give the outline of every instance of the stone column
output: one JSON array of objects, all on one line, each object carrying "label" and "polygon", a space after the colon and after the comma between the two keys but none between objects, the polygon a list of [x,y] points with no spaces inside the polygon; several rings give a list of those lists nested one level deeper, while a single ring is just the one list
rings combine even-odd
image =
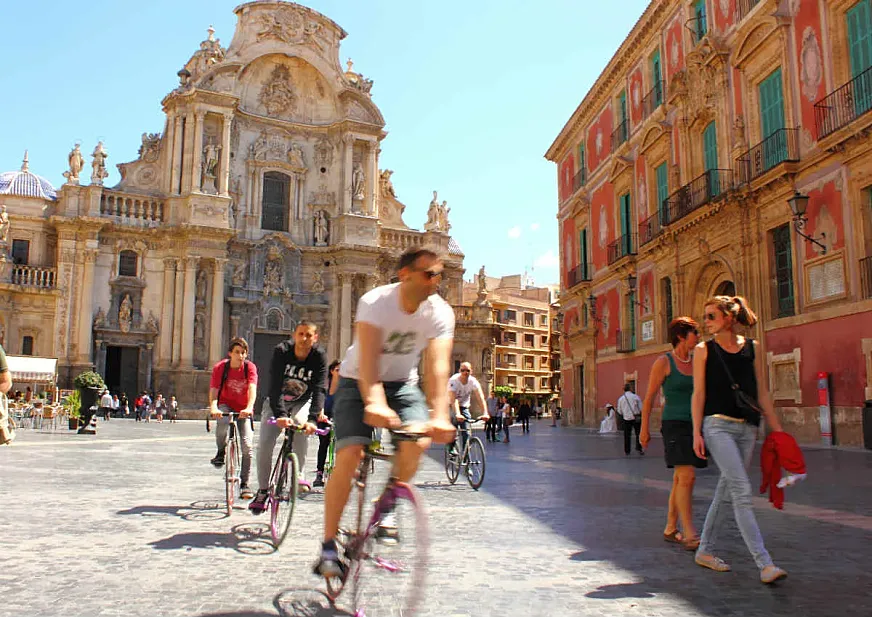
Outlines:
[{"label": "stone column", "polygon": [[174,260],[175,264],[175,278],[173,304],[172,351],[171,357],[173,366],[179,366],[181,357],[183,308],[185,267],[183,262],[179,260]]},{"label": "stone column", "polygon": [[193,162],[194,136],[196,124],[195,115],[193,112],[188,112],[185,117],[185,127],[182,148],[183,146],[181,161],[181,194],[189,193],[192,189],[193,179]]},{"label": "stone column", "polygon": [[193,184],[192,191],[200,192],[202,184],[202,165],[203,143],[203,132],[205,112],[199,110],[195,116],[194,133],[192,159]]},{"label": "stone column", "polygon": [[144,358],[145,388],[150,391],[153,389],[152,377],[153,367],[153,351],[154,343],[147,343],[141,351],[141,354]]},{"label": "stone column", "polygon": [[352,212],[353,206],[352,200],[353,158],[354,137],[351,133],[347,133],[342,137],[345,148],[343,164],[344,174],[344,180],[341,200],[343,213]]},{"label": "stone column", "polygon": [[[93,318],[93,297],[94,291],[93,286],[95,265],[98,252],[97,248],[86,248],[84,252],[84,265],[80,291],[80,298],[78,316],[79,325],[78,334],[78,362],[83,363],[90,363],[91,359],[92,326]],[[89,240],[85,243],[97,242]]]},{"label": "stone column", "polygon": [[226,259],[216,258],[214,264],[214,268],[211,307],[210,350],[210,365],[213,365],[219,361],[224,354],[223,334],[224,314],[224,280]]},{"label": "stone column", "polygon": [[231,338],[239,336],[239,331],[240,315],[231,315],[230,319],[231,325]]},{"label": "stone column", "polygon": [[96,371],[102,375],[105,375],[106,365],[106,358],[107,350],[105,342],[101,340],[95,340],[96,353],[95,364]]},{"label": "stone column", "polygon": [[337,275],[341,288],[341,305],[339,353],[337,357],[343,356],[346,350],[351,345],[351,331],[352,311],[351,302],[353,274],[349,273],[340,273]]},{"label": "stone column", "polygon": [[231,129],[231,122],[232,116],[227,114],[223,116],[222,142],[221,147],[219,169],[219,184],[218,188],[219,194],[223,196],[228,195],[229,188],[230,168],[230,151]]},{"label": "stone column", "polygon": [[335,358],[340,358],[339,351],[339,340],[341,327],[339,319],[340,289],[338,276],[335,272],[331,272],[331,277],[330,296],[329,300],[330,308],[330,336],[329,347],[330,357]]},{"label": "stone column", "polygon": [[182,162],[181,158],[182,154],[183,132],[182,127],[182,118],[179,114],[174,114],[174,129],[171,155],[170,160],[170,167],[171,183],[170,194],[180,194],[180,179],[182,171]]},{"label": "stone column", "polygon": [[175,144],[175,118],[172,113],[167,117],[165,139],[165,143],[169,153],[166,159],[165,167],[165,171],[162,182],[162,188],[164,192],[168,194],[172,193],[173,162],[174,163],[173,155]]},{"label": "stone column", "polygon": [[189,256],[185,260],[184,293],[183,297],[180,364],[182,368],[188,369],[192,368],[195,306],[195,283],[197,268],[199,260],[199,256]]},{"label": "stone column", "polygon": [[364,293],[371,290],[375,288],[379,285],[380,281],[380,276],[377,274],[367,274],[364,279],[365,289]]},{"label": "stone column", "polygon": [[377,195],[379,184],[377,155],[376,157],[377,142],[371,141],[366,144],[366,153],[367,155],[365,167],[368,185],[366,195],[365,215],[376,216],[376,209]]},{"label": "stone column", "polygon": [[172,344],[173,336],[173,311],[175,303],[175,284],[177,265],[177,260],[168,257],[164,262],[164,276],[158,353],[157,366],[170,366],[173,362]]}]

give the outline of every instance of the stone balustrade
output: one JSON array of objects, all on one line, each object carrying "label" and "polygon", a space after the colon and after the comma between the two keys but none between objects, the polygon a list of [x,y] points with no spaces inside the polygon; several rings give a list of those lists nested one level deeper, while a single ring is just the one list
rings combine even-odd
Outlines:
[{"label": "stone balustrade", "polygon": [[162,200],[140,195],[126,194],[116,191],[104,190],[101,196],[100,209],[100,215],[114,217],[127,224],[151,226],[165,222],[169,219],[166,205]]},{"label": "stone balustrade", "polygon": [[471,322],[475,320],[474,311],[473,307],[469,306],[454,306],[455,320],[457,323],[464,322]]},{"label": "stone balustrade", "polygon": [[13,265],[11,271],[11,283],[17,285],[47,289],[52,289],[56,287],[57,277],[57,268],[22,265]]},{"label": "stone balustrade", "polygon": [[382,228],[380,231],[380,244],[385,247],[402,251],[414,247],[425,245],[425,235],[416,231],[408,231]]}]

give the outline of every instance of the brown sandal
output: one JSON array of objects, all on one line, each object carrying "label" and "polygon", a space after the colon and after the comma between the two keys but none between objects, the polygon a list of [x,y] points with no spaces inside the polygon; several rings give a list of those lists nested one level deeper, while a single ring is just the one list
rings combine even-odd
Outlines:
[{"label": "brown sandal", "polygon": [[700,543],[700,539],[698,536],[696,537],[684,539],[681,543],[686,551],[696,551],[699,547]]},{"label": "brown sandal", "polygon": [[677,529],[672,532],[668,534],[664,533],[663,536],[665,542],[671,543],[682,544],[685,538],[681,537],[681,532]]}]

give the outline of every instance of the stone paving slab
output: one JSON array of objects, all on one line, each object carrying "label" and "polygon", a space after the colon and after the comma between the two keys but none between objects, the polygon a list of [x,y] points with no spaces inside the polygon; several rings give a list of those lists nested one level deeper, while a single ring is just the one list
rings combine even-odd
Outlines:
[{"label": "stone paving slab", "polygon": [[[872,615],[872,454],[824,450],[807,451],[810,481],[788,492],[788,508],[781,513],[762,501],[756,510],[768,547],[776,561],[790,572],[790,578],[778,587],[764,588],[732,522],[723,532],[719,554],[733,564],[733,573],[719,574],[694,566],[691,555],[661,540],[670,473],[664,466],[658,440],[647,457],[624,457],[620,440],[553,427],[545,420],[533,423],[532,435],[513,434],[511,444],[488,445],[488,471],[482,491],[446,483],[439,450],[425,459],[417,481],[428,512],[432,540],[425,616],[657,616]],[[308,571],[319,546],[323,497],[317,491],[299,503],[288,541],[277,552],[263,539],[264,521],[239,508],[230,518],[224,517],[222,474],[208,464],[215,442],[199,422],[148,424],[117,419],[101,425],[97,437],[21,430],[14,446],[0,448],[0,590],[0,616],[217,616],[336,615],[319,591],[324,586]],[[700,474],[694,507],[700,525],[718,473],[712,468]],[[308,465],[314,466],[314,441]]]}]

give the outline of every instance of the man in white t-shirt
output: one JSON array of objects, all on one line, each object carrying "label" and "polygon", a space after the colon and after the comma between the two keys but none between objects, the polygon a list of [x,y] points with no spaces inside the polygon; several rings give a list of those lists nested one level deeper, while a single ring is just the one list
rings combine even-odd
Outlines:
[{"label": "man in white t-shirt", "polygon": [[631,452],[631,434],[634,429],[636,432],[636,450],[640,455],[644,455],[644,451],[641,445],[639,438],[641,429],[642,409],[642,401],[634,392],[631,384],[625,384],[622,396],[618,399],[617,412],[623,419],[623,426],[625,455],[629,456]]},{"label": "man in white t-shirt", "polygon": [[[354,340],[340,366],[338,386],[333,399],[334,427],[336,443],[335,465],[325,490],[325,533],[320,557],[314,568],[315,573],[328,578],[341,576],[345,568],[339,557],[335,539],[342,513],[349,495],[353,478],[365,447],[372,442],[372,428],[391,428],[420,423],[426,427],[428,436],[438,443],[450,443],[457,433],[450,421],[447,388],[454,331],[454,313],[452,307],[436,294],[443,270],[443,263],[438,253],[425,247],[406,250],[398,262],[398,283],[379,287],[364,294],[358,302]],[[428,448],[430,439],[399,442],[391,476],[408,483],[415,474],[421,454]],[[381,519],[378,535],[398,539],[394,518],[391,513]],[[426,397],[418,385],[418,365],[425,350]]]},{"label": "man in white t-shirt", "polygon": [[489,420],[489,414],[480,382],[471,373],[472,368],[470,362],[463,362],[460,366],[460,371],[451,377],[448,381],[449,400],[454,416],[454,424],[461,430],[461,454],[465,448],[469,434],[471,417],[470,408],[472,395],[474,393],[483,411],[482,418],[485,422]]}]

